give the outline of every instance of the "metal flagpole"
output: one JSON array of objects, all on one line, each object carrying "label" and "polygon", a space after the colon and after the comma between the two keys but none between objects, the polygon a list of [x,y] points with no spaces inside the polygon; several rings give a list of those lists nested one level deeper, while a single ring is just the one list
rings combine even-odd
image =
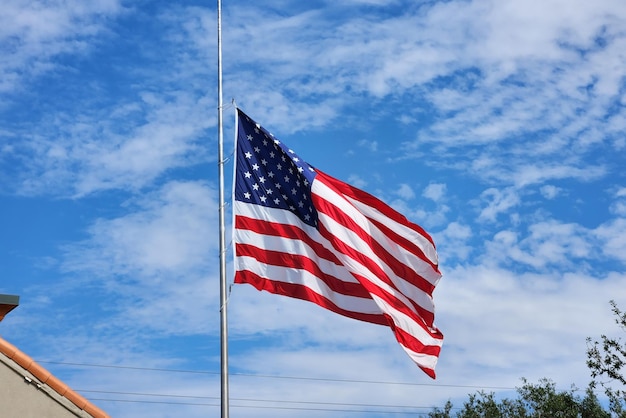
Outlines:
[{"label": "metal flagpole", "polygon": [[225,229],[224,171],[223,128],[223,105],[222,82],[222,42],[221,23],[222,13],[221,0],[217,0],[217,38],[218,60],[218,154],[219,188],[219,246],[220,268],[220,340],[221,370],[221,418],[229,418],[228,356],[227,308],[226,254]]}]

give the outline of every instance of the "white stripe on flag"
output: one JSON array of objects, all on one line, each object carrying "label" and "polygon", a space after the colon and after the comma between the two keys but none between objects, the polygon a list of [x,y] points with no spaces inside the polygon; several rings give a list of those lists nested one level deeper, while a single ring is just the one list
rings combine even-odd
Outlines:
[{"label": "white stripe on flag", "polygon": [[[355,250],[369,258],[372,262],[381,268],[397,288],[397,290],[384,282],[372,272],[370,268],[353,259],[342,254],[340,259],[352,272],[363,275],[379,287],[392,294],[409,308],[411,305],[410,299],[418,303],[422,308],[434,313],[434,304],[431,296],[412,284],[395,275],[389,266],[383,262],[380,258],[360,236],[350,229],[346,228],[334,219],[319,212],[320,222],[326,225],[327,229],[333,232],[333,236]],[[400,264],[407,256],[407,252],[396,246],[389,245],[385,242],[386,238],[364,215],[351,206],[343,196],[336,193],[320,181],[313,181],[312,193],[317,195],[330,202],[342,210],[345,215],[350,218],[384,246]]]},{"label": "white stripe on flag", "polygon": [[306,270],[290,268],[284,268],[280,266],[265,264],[251,257],[237,256],[238,270],[246,270],[251,271],[265,278],[274,282],[279,282],[299,284],[305,286],[317,294],[322,296],[331,301],[340,308],[353,312],[371,314],[380,314],[381,312],[377,304],[374,303],[372,299],[367,299],[341,294],[333,291],[322,281],[317,277]]}]

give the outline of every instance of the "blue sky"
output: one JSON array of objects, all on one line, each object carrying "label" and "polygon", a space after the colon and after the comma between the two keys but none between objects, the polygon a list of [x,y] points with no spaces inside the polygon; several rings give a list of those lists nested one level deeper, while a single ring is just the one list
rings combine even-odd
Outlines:
[{"label": "blue sky", "polygon": [[[232,417],[412,416],[479,390],[504,392],[521,384],[520,378],[552,378],[559,388],[586,387],[590,377],[585,365],[585,337],[617,334],[608,303],[612,298],[625,308],[626,260],[626,4],[619,0],[457,0],[441,1],[351,0],[341,1],[245,0],[224,3],[224,94],[315,167],[377,195],[427,229],[437,242],[443,278],[435,293],[438,326],[446,336],[434,382],[407,358],[388,329],[343,318],[312,304],[259,292],[248,286],[233,286],[229,299]],[[180,1],[65,0],[4,0],[0,22],[0,293],[21,295],[21,305],[0,324],[1,334],[115,417],[201,417],[218,415],[219,397],[219,308],[218,259],[216,15],[214,2]],[[232,154],[234,110],[225,109],[225,148]]]}]

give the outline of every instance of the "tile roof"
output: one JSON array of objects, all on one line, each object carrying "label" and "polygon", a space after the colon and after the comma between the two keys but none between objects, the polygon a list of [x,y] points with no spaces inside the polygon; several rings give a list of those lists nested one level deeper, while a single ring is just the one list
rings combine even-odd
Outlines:
[{"label": "tile roof", "polygon": [[38,379],[41,384],[45,384],[56,392],[70,401],[79,408],[95,418],[110,418],[110,416],[76,392],[37,363],[30,357],[21,351],[16,347],[0,337],[0,352],[19,365],[20,367],[29,372]]}]

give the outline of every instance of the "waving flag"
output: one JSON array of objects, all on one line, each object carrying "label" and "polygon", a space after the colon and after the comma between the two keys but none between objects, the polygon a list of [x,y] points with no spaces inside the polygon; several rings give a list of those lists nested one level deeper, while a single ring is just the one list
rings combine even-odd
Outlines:
[{"label": "waving flag", "polygon": [[235,216],[235,283],[247,283],[260,290],[310,301],[339,314],[352,318],[390,327],[399,343],[420,368],[433,378],[435,367],[444,337],[434,324],[434,308],[432,293],[441,277],[435,246],[430,236],[421,228],[372,195],[333,178],[303,161],[290,149],[238,109],[238,124],[234,210]]}]

